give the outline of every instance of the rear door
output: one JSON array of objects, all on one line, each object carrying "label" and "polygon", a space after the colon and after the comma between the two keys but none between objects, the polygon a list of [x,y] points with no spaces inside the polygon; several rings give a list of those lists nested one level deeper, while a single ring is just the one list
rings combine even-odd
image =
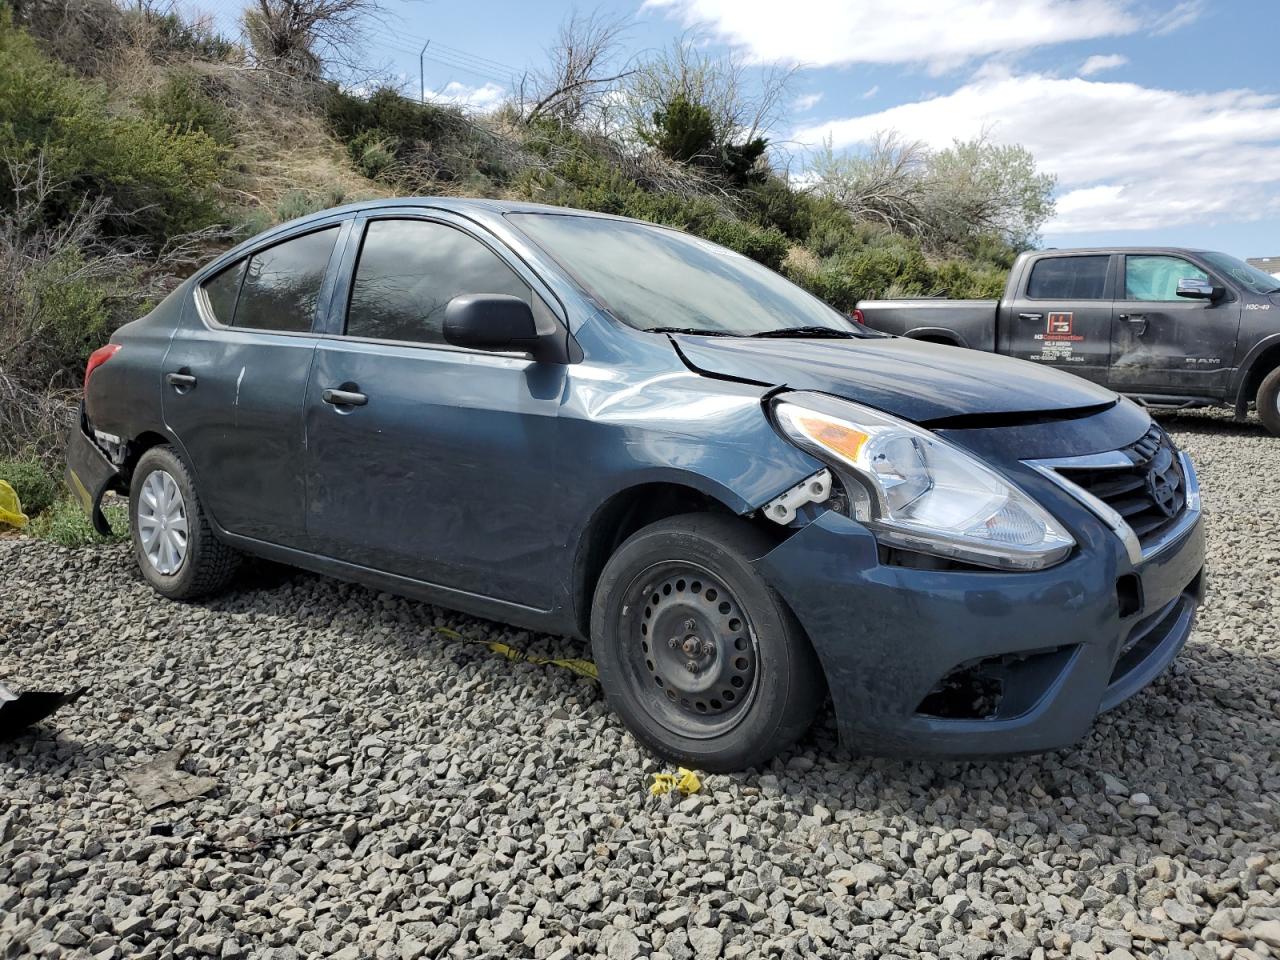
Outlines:
[{"label": "rear door", "polygon": [[1111,300],[1114,283],[1113,256],[1106,253],[1044,255],[1033,260],[1014,300],[1003,307],[1007,350],[1012,356],[1059,368],[1099,383],[1107,383],[1111,346],[1112,305]]},{"label": "rear door", "polygon": [[557,416],[566,373],[563,365],[540,364],[522,355],[466,350],[443,342],[443,310],[454,296],[471,293],[509,294],[528,299],[536,312],[550,309],[534,289],[538,280],[488,234],[449,214],[419,212],[374,217],[360,224],[344,269],[345,322],[319,343],[306,397],[308,528],[318,550],[337,559],[431,583],[541,609],[548,609],[557,571],[548,561],[563,549],[563,531],[556,532],[553,482],[558,473]]},{"label": "rear door", "polygon": [[164,360],[163,408],[166,424],[181,443],[194,468],[200,496],[218,524],[236,534],[283,545],[302,546],[305,541],[305,492],[303,474],[303,399],[316,342],[313,324],[331,289],[339,242],[346,228],[340,220],[293,234],[235,261],[199,283]]},{"label": "rear door", "polygon": [[1171,254],[1129,254],[1122,256],[1122,281],[1115,305],[1112,354],[1111,387],[1125,393],[1212,398],[1224,396],[1231,374],[1240,317],[1240,301],[1231,293],[1215,302],[1177,297],[1176,292],[1179,280],[1194,279],[1222,286],[1223,282],[1189,259]]}]

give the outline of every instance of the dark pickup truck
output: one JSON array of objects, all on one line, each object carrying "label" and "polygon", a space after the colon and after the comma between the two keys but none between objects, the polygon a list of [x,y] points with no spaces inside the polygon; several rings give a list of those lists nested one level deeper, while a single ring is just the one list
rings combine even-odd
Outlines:
[{"label": "dark pickup truck", "polygon": [[1022,254],[1012,268],[1004,296],[999,300],[904,299],[859,302],[855,317],[873,328],[911,338],[1000,353],[1062,369],[1102,384],[1148,405],[1169,407],[1232,406],[1242,419],[1253,402],[1266,429],[1280,436],[1280,280],[1232,256],[1216,252],[1171,248],[1041,250]]}]

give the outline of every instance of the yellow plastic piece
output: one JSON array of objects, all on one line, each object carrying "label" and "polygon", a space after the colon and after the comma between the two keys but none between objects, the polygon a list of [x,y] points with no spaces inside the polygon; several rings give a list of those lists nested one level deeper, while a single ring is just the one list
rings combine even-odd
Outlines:
[{"label": "yellow plastic piece", "polygon": [[492,652],[514,662],[526,662],[536,665],[550,665],[567,669],[580,676],[598,680],[598,672],[594,662],[584,659],[552,658],[528,655],[518,649],[497,641],[487,641],[470,638],[452,629],[443,627],[434,627],[435,631],[465,642],[483,644]]},{"label": "yellow plastic piece", "polygon": [[23,512],[19,497],[11,485],[4,481],[0,480],[0,525],[7,525],[21,529],[27,525],[29,519]]},{"label": "yellow plastic piece", "polygon": [[665,795],[675,790],[686,796],[701,791],[701,782],[696,773],[680,766],[676,774],[662,773],[653,774],[654,781],[650,788],[650,794],[656,796]]}]

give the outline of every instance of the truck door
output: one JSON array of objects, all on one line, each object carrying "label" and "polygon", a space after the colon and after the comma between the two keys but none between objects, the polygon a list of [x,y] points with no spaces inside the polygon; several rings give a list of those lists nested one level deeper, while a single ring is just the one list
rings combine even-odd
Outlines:
[{"label": "truck door", "polygon": [[1034,260],[1013,299],[1004,304],[999,321],[1003,327],[1005,349],[1012,356],[1055,367],[1100,383],[1106,383],[1111,347],[1113,269],[1111,254],[1085,254],[1045,255]]},{"label": "truck door", "polygon": [[1123,393],[1220,399],[1225,393],[1231,373],[1240,316],[1240,300],[1231,294],[1215,301],[1180,298],[1175,294],[1180,279],[1193,279],[1223,285],[1203,268],[1182,257],[1168,254],[1129,254],[1121,257],[1123,282],[1115,303],[1110,386]]}]

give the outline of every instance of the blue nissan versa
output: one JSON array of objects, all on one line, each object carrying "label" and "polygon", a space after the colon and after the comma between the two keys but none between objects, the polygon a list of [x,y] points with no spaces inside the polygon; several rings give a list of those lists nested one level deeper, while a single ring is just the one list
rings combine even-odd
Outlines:
[{"label": "blue nissan versa", "polygon": [[750,259],[676,231],[609,216],[495,201],[417,198],[341,207],[276,228],[219,257],[89,359],[81,424],[69,441],[69,479],[100,528],[103,491],[128,493],[134,551],[143,574],[160,594],[183,601],[226,587],[242,554],[254,554],[525,627],[589,639],[607,698],[639,740],[661,755],[707,771],[759,765],[803,735],[829,691],[844,742],[858,749],[952,756],[1045,750],[1078,740],[1096,715],[1133,695],[1170,664],[1188,635],[1203,588],[1199,487],[1190,461],[1140,407],[1091,382],[1018,360],[880,335],[861,327]]}]

